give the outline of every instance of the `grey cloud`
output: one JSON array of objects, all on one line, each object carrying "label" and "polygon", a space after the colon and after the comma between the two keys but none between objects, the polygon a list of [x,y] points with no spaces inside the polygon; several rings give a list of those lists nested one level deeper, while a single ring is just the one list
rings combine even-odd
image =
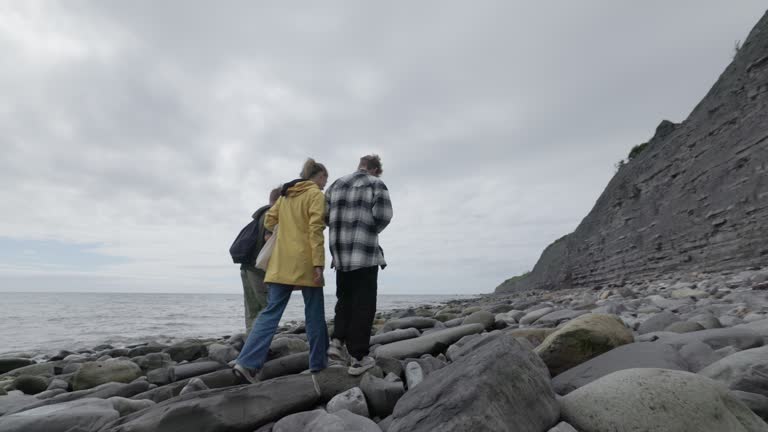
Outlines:
[{"label": "grey cloud", "polygon": [[[238,1],[214,4],[176,1],[81,1],[41,9],[32,28],[53,28],[81,50],[65,58],[30,57],[28,47],[0,24],[0,87],[7,102],[0,102],[0,181],[11,186],[0,197],[18,205],[0,226],[0,235],[35,236],[33,223],[48,225],[44,235],[69,239],[85,233],[133,256],[131,271],[182,279],[195,267],[194,277],[218,277],[238,286],[224,251],[235,232],[276,183],[295,177],[304,158],[310,155],[327,164],[333,177],[349,173],[362,153],[381,152],[397,216],[382,240],[393,264],[387,272],[395,281],[418,284],[442,262],[462,275],[438,276],[434,284],[446,289],[455,280],[462,290],[489,291],[501,280],[530,268],[545,245],[578,225],[612,175],[612,164],[652,134],[660,119],[683,120],[729,61],[734,40],[743,38],[765,9],[761,1],[751,0],[735,5],[653,1],[635,4],[594,1],[531,5],[500,1],[471,4],[438,2],[392,3],[328,2],[303,5]],[[164,268],[150,263],[168,253],[160,248],[172,248],[176,259]],[[152,229],[166,234],[153,245]],[[472,260],[453,255],[462,247]]]}]

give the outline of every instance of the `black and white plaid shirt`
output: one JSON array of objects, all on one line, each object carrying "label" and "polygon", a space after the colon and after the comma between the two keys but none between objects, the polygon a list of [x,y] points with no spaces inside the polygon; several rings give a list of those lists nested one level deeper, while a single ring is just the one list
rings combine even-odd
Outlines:
[{"label": "black and white plaid shirt", "polygon": [[332,266],[339,271],[351,271],[365,267],[386,266],[383,251],[379,245],[378,234],[384,230],[391,220],[393,213],[388,190],[383,181],[363,170],[359,170],[336,180],[326,192],[326,221],[329,227],[329,248],[333,258]]}]

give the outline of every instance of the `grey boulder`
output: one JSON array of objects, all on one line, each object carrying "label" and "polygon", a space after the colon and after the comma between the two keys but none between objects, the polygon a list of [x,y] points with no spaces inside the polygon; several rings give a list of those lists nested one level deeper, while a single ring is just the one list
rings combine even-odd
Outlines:
[{"label": "grey boulder", "polygon": [[345,410],[364,417],[370,417],[369,411],[365,397],[362,391],[359,387],[355,387],[333,397],[327,404],[326,409],[329,413],[334,413],[338,411]]},{"label": "grey boulder", "polygon": [[94,432],[98,431],[110,422],[118,418],[119,414],[111,402],[101,399],[82,399],[54,405],[40,407],[18,413],[0,417],[0,429],[4,432]]},{"label": "grey boulder", "polygon": [[303,412],[290,415],[283,418],[276,422],[272,428],[272,432],[295,432],[299,431],[306,432],[381,432],[381,429],[376,423],[369,419],[344,410],[330,413],[318,408],[318,410]]},{"label": "grey boulder", "polygon": [[374,353],[375,358],[384,357],[389,357],[399,359],[411,357],[419,357],[424,354],[436,354],[444,351],[453,343],[465,336],[470,334],[481,333],[485,328],[480,324],[469,324],[456,327],[439,330],[416,338],[403,340],[378,347]]},{"label": "grey boulder", "polygon": [[442,327],[443,323],[435,319],[424,317],[415,316],[411,317],[406,317],[387,321],[377,334],[382,334],[394,330],[399,329],[412,328],[421,329],[435,327]]},{"label": "grey boulder", "polygon": [[643,322],[638,329],[638,334],[644,334],[658,331],[662,331],[674,323],[681,321],[681,318],[676,314],[665,311],[655,314]]},{"label": "grey boulder", "polygon": [[572,392],[560,399],[562,410],[562,418],[578,430],[593,432],[626,431],[641,432],[768,432],[768,425],[720,384],[703,376],[687,372],[652,368],[623,370],[603,377]]},{"label": "grey boulder", "polygon": [[211,360],[216,361],[220,363],[226,364],[235,359],[236,359],[239,353],[235,348],[230,345],[226,344],[221,344],[215,343],[208,346],[208,356]]},{"label": "grey boulder", "polygon": [[23,367],[35,364],[35,361],[26,358],[7,357],[3,358],[0,358],[0,375],[14,370]]},{"label": "grey boulder", "polygon": [[483,325],[485,329],[490,329],[494,327],[495,321],[495,316],[491,312],[480,310],[475,312],[464,318],[462,325],[473,324],[479,324]]},{"label": "grey boulder", "polygon": [[[359,385],[359,378],[348,375],[346,368],[338,368],[330,367],[316,374],[303,374],[286,376],[250,385],[206,390],[175,397],[164,401],[141,411],[121,418],[106,427],[103,432],[152,432],[156,431],[171,432],[182,432],[251,431],[293,413],[309,410],[324,402],[328,401],[337,394]],[[231,375],[231,371],[223,371]]]},{"label": "grey boulder", "polygon": [[85,363],[81,367],[75,374],[72,384],[74,390],[82,390],[92,388],[102,384],[111,382],[128,383],[143,375],[141,370],[138,365],[130,361],[124,360],[108,360],[110,361]]},{"label": "grey boulder", "polygon": [[699,374],[724,383],[729,389],[768,395],[768,346],[741,351],[723,358],[701,370]]},{"label": "grey boulder", "polygon": [[509,335],[501,332],[495,335],[494,343],[487,343],[456,361],[428,375],[422,383],[407,392],[396,404],[388,432],[413,432],[428,431],[453,432],[473,430],[494,431],[509,431],[512,424],[517,432],[541,432],[555,425],[559,417],[559,408],[550,384],[546,366],[534,352]]},{"label": "grey boulder", "polygon": [[402,397],[405,392],[404,386],[402,382],[392,382],[382,378],[378,378],[367,372],[361,380],[360,387],[370,407],[372,414],[383,418],[391,414],[398,400]]},{"label": "grey boulder", "polygon": [[421,332],[417,329],[413,328],[409,328],[405,329],[400,329],[391,331],[377,335],[372,336],[370,339],[370,345],[387,344],[403,340],[415,338],[420,336]]},{"label": "grey boulder", "polygon": [[620,370],[639,368],[657,368],[688,371],[688,367],[686,363],[678,353],[676,349],[668,345],[646,342],[639,342],[621,346],[585,362],[558,375],[552,379],[552,386],[557,393],[563,395],[567,394],[604,376]]}]

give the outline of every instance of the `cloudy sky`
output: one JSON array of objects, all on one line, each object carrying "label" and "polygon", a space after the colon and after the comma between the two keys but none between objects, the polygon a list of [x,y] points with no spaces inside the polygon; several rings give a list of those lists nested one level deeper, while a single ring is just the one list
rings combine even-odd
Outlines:
[{"label": "cloudy sky", "polygon": [[0,0],[0,281],[0,291],[241,292],[238,266],[231,263],[227,248],[272,187],[296,177],[307,155],[327,164],[332,179],[353,171],[360,156],[374,152],[381,155],[396,217],[380,239],[390,265],[380,276],[380,293],[490,293],[502,280],[531,268],[546,245],[577,227],[631,147],[649,139],[660,120],[683,121],[732,58],[735,40],[742,40],[766,10],[764,0],[717,1],[515,1],[443,2],[65,1]]}]

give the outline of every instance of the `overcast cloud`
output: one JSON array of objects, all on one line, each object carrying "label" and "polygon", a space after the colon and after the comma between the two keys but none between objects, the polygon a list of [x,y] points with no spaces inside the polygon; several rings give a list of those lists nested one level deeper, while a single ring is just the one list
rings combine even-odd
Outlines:
[{"label": "overcast cloud", "polygon": [[332,179],[353,171],[360,155],[380,153],[396,216],[380,239],[390,265],[380,276],[380,293],[489,293],[504,279],[532,268],[546,244],[573,230],[590,209],[630,147],[648,140],[661,119],[682,122],[730,62],[736,40],[743,40],[765,11],[764,1],[715,2],[690,1],[422,2],[83,1],[0,1],[0,229],[0,291],[73,291],[240,292],[238,266],[231,263],[227,247],[274,186],[296,177],[307,155],[327,165]]}]

